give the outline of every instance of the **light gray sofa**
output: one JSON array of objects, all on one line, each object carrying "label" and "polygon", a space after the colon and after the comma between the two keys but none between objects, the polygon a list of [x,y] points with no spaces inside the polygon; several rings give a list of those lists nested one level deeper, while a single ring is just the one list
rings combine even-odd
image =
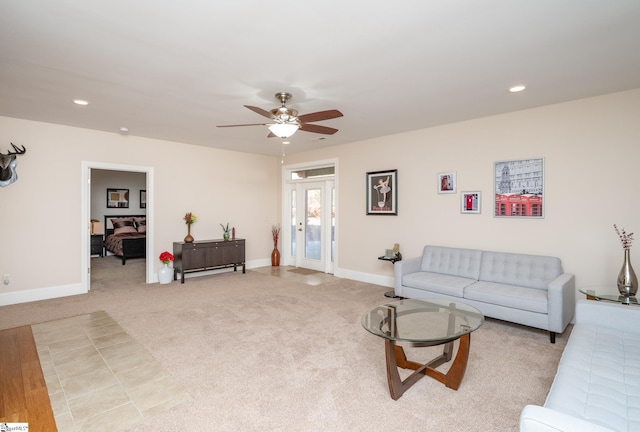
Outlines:
[{"label": "light gray sofa", "polygon": [[580,300],[576,306],[575,323],[559,364],[557,372],[544,406],[527,405],[522,411],[520,419],[520,431],[525,432],[583,432],[640,431],[640,306],[589,300]]},{"label": "light gray sofa", "polygon": [[395,283],[395,296],[407,298],[437,298],[463,302],[478,308],[486,316],[550,331],[550,341],[555,344],[555,333],[562,333],[573,317],[575,308],[575,279],[573,274],[564,273],[560,259],[555,257],[496,252],[426,245],[421,256],[394,263]]}]

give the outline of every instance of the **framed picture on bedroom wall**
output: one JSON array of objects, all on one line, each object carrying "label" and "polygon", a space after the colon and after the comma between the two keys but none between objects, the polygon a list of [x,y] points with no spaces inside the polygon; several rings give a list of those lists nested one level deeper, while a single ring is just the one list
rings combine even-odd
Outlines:
[{"label": "framed picture on bedroom wall", "polygon": [[146,208],[146,190],[140,190],[140,208]]},{"label": "framed picture on bedroom wall", "polygon": [[544,200],[544,158],[539,158],[494,162],[494,171],[495,198],[494,211],[494,217],[512,217],[543,218],[545,209]]},{"label": "framed picture on bedroom wall", "polygon": [[366,172],[366,190],[367,204],[366,215],[398,215],[397,204],[397,195],[398,191],[397,174],[397,170],[385,170],[387,171]]},{"label": "framed picture on bedroom wall", "polygon": [[123,189],[107,188],[107,208],[129,208],[129,189]]}]

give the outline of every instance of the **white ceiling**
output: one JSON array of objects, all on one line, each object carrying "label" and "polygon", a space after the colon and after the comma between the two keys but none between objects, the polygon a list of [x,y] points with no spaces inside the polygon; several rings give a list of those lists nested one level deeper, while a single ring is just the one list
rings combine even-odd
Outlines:
[{"label": "white ceiling", "polygon": [[[297,2],[182,0],[1,0],[0,5],[0,115],[114,132],[125,126],[134,135],[262,154],[280,154],[280,139],[267,139],[267,127],[216,128],[225,124],[263,123],[265,119],[242,105],[254,105],[268,110],[280,106],[273,95],[281,90],[294,93],[288,105],[303,114],[337,108],[345,117],[316,123],[340,129],[332,136],[297,131],[286,151],[290,153],[502,113],[640,87],[640,0],[333,0]],[[0,138],[0,151],[16,139],[6,130]],[[529,86],[525,92],[511,95],[506,89],[521,82]],[[84,108],[71,103],[77,97],[91,102]]]}]

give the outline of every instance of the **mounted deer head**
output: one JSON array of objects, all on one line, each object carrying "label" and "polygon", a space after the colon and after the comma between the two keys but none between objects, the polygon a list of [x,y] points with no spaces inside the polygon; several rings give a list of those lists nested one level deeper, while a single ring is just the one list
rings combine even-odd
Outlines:
[{"label": "mounted deer head", "polygon": [[26,153],[26,149],[23,145],[21,149],[12,143],[11,145],[15,151],[8,151],[6,154],[0,153],[0,186],[4,187],[9,185],[17,180],[16,165],[17,167],[17,155],[20,155]]}]

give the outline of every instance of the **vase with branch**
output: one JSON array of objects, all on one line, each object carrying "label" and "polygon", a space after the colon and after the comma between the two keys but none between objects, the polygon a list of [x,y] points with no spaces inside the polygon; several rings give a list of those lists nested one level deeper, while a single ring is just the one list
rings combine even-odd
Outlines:
[{"label": "vase with branch", "polygon": [[614,228],[620,239],[624,250],[624,260],[623,265],[618,275],[617,282],[617,287],[620,294],[623,298],[635,297],[638,289],[638,279],[631,265],[630,258],[630,250],[633,239],[633,233],[627,233],[623,227],[620,231],[615,223]]},{"label": "vase with branch", "polygon": [[272,236],[274,244],[274,248],[271,255],[271,260],[272,266],[279,266],[280,264],[280,254],[278,248],[277,249],[279,235],[280,231],[280,226],[279,224],[277,225],[273,225],[272,228]]},{"label": "vase with branch", "polygon": [[188,229],[188,233],[184,240],[185,243],[190,243],[194,241],[194,239],[192,235],[191,237],[190,229],[191,225],[196,222],[197,218],[193,213],[190,212],[185,214],[184,218],[185,224],[186,224]]}]

